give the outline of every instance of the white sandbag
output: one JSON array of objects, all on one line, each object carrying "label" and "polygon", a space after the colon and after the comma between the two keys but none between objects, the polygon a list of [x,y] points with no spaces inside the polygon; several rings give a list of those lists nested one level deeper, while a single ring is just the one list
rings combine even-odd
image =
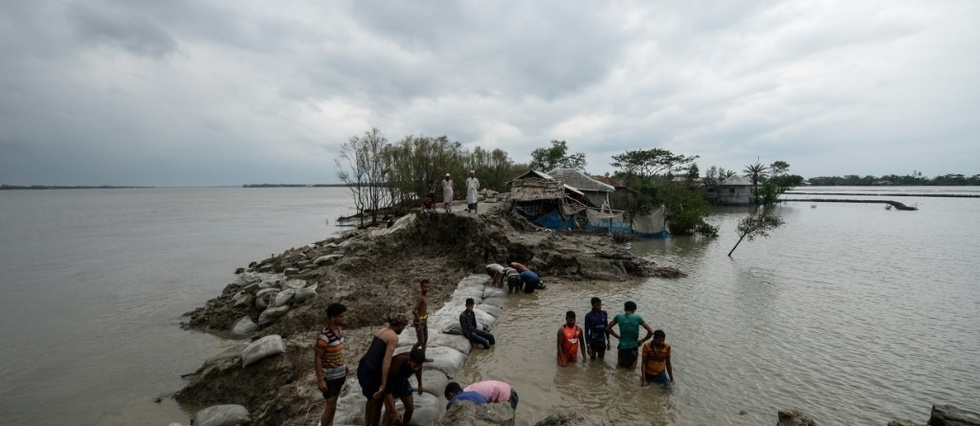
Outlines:
[{"label": "white sandbag", "polygon": [[267,308],[260,314],[258,322],[259,326],[263,326],[275,322],[279,318],[283,316],[290,308],[289,304],[284,306],[272,307],[271,306]]},{"label": "white sandbag", "polygon": [[406,328],[398,337],[398,344],[396,348],[408,347],[409,348],[417,343],[417,335],[414,328]]},{"label": "white sandbag", "polygon": [[[436,369],[424,370],[424,368],[422,373],[423,383],[423,392],[431,394],[435,396],[443,396],[445,387],[451,380],[442,372]],[[418,385],[414,375],[410,379],[417,394]]]},{"label": "white sandbag", "polygon": [[506,288],[489,287],[489,286],[484,289],[483,295],[481,296],[484,300],[491,298],[506,298],[508,293]]},{"label": "white sandbag", "polygon": [[277,335],[269,335],[257,340],[246,346],[242,353],[243,368],[267,357],[285,353],[285,348],[281,336]]},{"label": "white sandbag", "polygon": [[[433,394],[427,392],[420,396],[417,393],[413,395],[414,410],[411,424],[416,425],[435,425],[441,415],[441,410],[442,404],[439,398]],[[404,408],[400,399],[396,399],[395,407],[400,413],[404,413]]]},{"label": "white sandbag", "polygon": [[271,306],[277,307],[289,304],[292,300],[296,293],[296,289],[288,288],[276,294],[274,301]]},{"label": "white sandbag", "polygon": [[473,298],[477,304],[483,299],[484,290],[481,286],[481,288],[458,288],[452,293],[450,298],[453,300],[459,300],[465,303],[466,298]]},{"label": "white sandbag", "polygon": [[453,322],[455,323],[450,323],[443,327],[440,331],[443,333],[451,335],[462,335],[462,330],[461,325],[457,322]]},{"label": "white sandbag", "polygon": [[248,294],[242,291],[239,291],[232,296],[231,301],[233,305],[239,305],[243,300],[246,296]]},{"label": "white sandbag", "polygon": [[364,407],[366,399],[362,394],[362,390],[356,378],[351,378],[346,380],[347,388],[347,392],[338,398],[336,412],[334,418],[334,425],[362,425],[365,423],[364,414]]},{"label": "white sandbag", "polygon": [[253,303],[255,307],[259,309],[263,309],[263,310],[267,308],[269,304],[269,300],[272,296],[271,294],[267,293],[263,295],[255,297]]},{"label": "white sandbag", "polygon": [[448,347],[456,350],[462,353],[469,353],[472,347],[472,342],[465,337],[457,334],[440,333],[434,333],[427,343],[427,348],[444,347]]},{"label": "white sandbag", "polygon": [[484,303],[477,306],[473,310],[478,310],[486,312],[498,320],[502,317],[504,312],[502,308],[491,304]]},{"label": "white sandbag", "polygon": [[246,425],[251,421],[248,410],[243,406],[230,404],[209,407],[199,411],[191,420],[191,425],[196,426],[229,426]]},{"label": "white sandbag", "polygon": [[462,279],[458,284],[457,289],[480,289],[481,291],[490,284],[490,279],[489,275],[483,274],[473,274],[475,275],[470,275]]},{"label": "white sandbag", "polygon": [[214,365],[216,363],[228,360],[240,358],[242,351],[247,345],[246,343],[242,342],[224,349],[220,352],[211,356],[205,361],[204,366]]},{"label": "white sandbag", "polygon": [[298,303],[310,298],[316,295],[316,291],[319,285],[315,284],[314,285],[297,290],[293,298],[293,303]]},{"label": "white sandbag", "polygon": [[256,297],[263,297],[267,295],[274,295],[280,291],[280,289],[278,288],[270,287],[268,288],[264,288],[260,290],[256,293]]},{"label": "white sandbag", "polygon": [[443,373],[450,378],[454,377],[461,367],[466,358],[466,355],[454,349],[446,347],[435,347],[427,350],[425,355],[429,358],[433,359],[433,362],[427,362],[423,364],[423,370],[437,370]]},{"label": "white sandbag", "polygon": [[[317,266],[333,265],[344,256],[340,254],[332,254],[330,255],[326,255],[318,257],[313,260],[313,264]],[[335,243],[333,246],[336,247]]]},{"label": "white sandbag", "polygon": [[267,273],[261,274],[262,280],[260,283],[260,287],[263,288],[279,287],[281,282],[284,278],[284,274],[280,273]]},{"label": "white sandbag", "polygon": [[506,305],[506,298],[502,297],[490,297],[492,298],[487,298],[482,301],[481,304],[487,304],[495,306],[502,308]]},{"label": "white sandbag", "polygon": [[254,283],[258,283],[262,281],[261,276],[253,272],[246,272],[239,275],[235,282],[236,285],[245,286]]},{"label": "white sandbag", "polygon": [[248,337],[258,329],[258,325],[247,315],[238,320],[232,328],[230,335],[230,339],[243,339]]},{"label": "white sandbag", "polygon": [[283,285],[284,288],[293,289],[300,289],[306,286],[306,280],[298,279],[288,279]]}]

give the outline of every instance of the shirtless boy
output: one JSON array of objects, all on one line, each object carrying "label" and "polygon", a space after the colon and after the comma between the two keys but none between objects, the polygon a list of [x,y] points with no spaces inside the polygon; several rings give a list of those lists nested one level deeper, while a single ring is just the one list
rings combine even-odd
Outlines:
[{"label": "shirtless boy", "polygon": [[414,319],[413,324],[415,328],[417,337],[417,342],[413,345],[412,349],[420,349],[424,352],[426,348],[428,336],[427,320],[428,316],[427,309],[429,301],[428,295],[430,288],[430,281],[427,279],[422,279],[420,283],[420,293],[417,297],[415,305],[412,311]]}]

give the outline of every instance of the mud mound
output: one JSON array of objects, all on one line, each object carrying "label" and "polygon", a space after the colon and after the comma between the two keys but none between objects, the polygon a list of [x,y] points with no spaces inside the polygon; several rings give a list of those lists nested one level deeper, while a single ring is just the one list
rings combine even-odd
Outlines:
[{"label": "mud mound", "polygon": [[[609,236],[553,232],[536,227],[508,211],[488,209],[478,215],[462,213],[455,214],[413,215],[397,220],[395,227],[357,230],[255,262],[218,296],[187,315],[184,326],[221,333],[245,316],[260,324],[251,339],[277,333],[287,342],[285,355],[265,359],[244,369],[234,353],[208,361],[174,397],[179,401],[200,404],[241,404],[249,409],[255,425],[299,424],[322,411],[322,397],[318,397],[311,365],[313,336],[326,322],[326,306],[337,301],[348,306],[347,341],[345,352],[349,365],[356,365],[376,329],[383,324],[388,314],[411,311],[421,278],[431,281],[430,298],[432,312],[441,308],[461,278],[474,273],[482,273],[486,264],[514,259],[539,272],[545,279],[619,281],[669,272],[657,270],[651,261],[633,257],[624,246],[613,243]],[[289,298],[275,309],[278,314],[270,320],[267,307],[275,302],[277,294],[299,289],[316,289],[314,296],[298,301]],[[270,322],[261,325],[260,318]]]}]

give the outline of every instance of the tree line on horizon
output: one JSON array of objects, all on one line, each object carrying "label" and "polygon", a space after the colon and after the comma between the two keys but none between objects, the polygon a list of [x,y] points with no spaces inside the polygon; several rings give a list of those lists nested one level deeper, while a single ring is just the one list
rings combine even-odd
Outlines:
[{"label": "tree line on horizon", "polygon": [[870,186],[885,185],[908,186],[980,186],[980,173],[969,176],[961,174],[949,174],[932,177],[923,177],[922,172],[916,171],[909,175],[900,176],[894,174],[879,176],[868,175],[864,176],[854,175],[813,177],[807,181],[811,186]]}]

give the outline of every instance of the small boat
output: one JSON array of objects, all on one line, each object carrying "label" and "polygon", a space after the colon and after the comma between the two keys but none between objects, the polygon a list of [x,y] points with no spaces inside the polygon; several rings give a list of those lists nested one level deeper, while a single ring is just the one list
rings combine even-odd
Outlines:
[{"label": "small boat", "polygon": [[813,204],[809,207],[814,208],[818,207],[814,204]]},{"label": "small boat", "polygon": [[888,204],[885,205],[885,210],[890,210],[892,209],[892,205]]}]

